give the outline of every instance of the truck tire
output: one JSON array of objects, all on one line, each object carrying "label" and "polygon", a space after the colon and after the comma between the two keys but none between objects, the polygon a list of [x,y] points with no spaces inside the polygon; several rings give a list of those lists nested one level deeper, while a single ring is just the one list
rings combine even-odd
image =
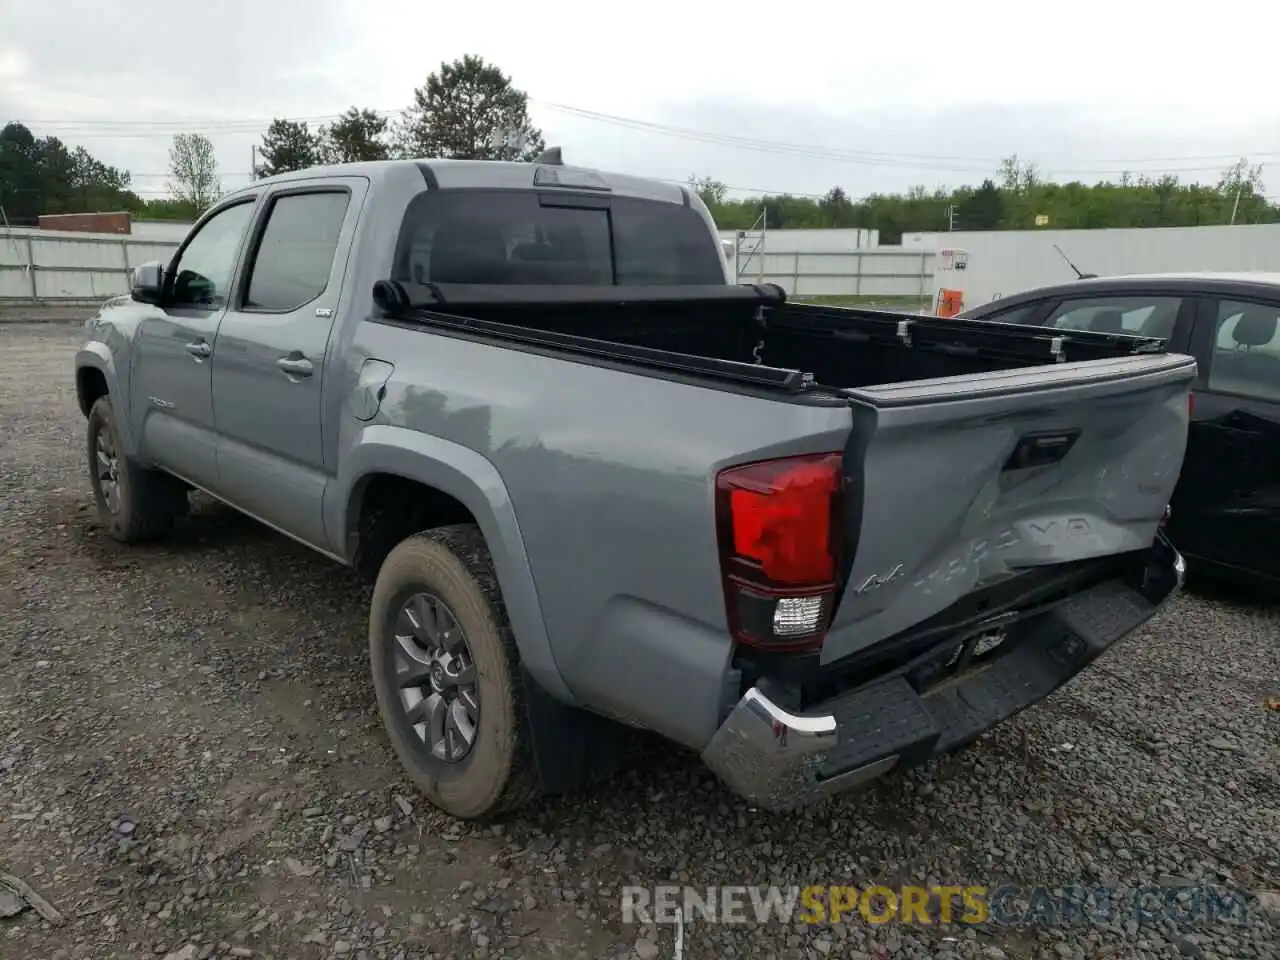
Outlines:
[{"label": "truck tire", "polygon": [[180,482],[166,474],[142,467],[124,454],[110,398],[104,395],[94,403],[88,415],[87,446],[90,477],[100,521],[113,539],[123,543],[137,543],[155,539],[169,532],[175,520],[185,512],[188,504],[186,490]]},{"label": "truck tire", "polygon": [[393,748],[415,785],[439,809],[461,819],[482,820],[513,811],[539,794],[528,718],[521,693],[517,651],[485,541],[475,525],[454,525],[411,536],[394,547],[384,561],[375,582],[369,622],[370,661],[379,710]]}]

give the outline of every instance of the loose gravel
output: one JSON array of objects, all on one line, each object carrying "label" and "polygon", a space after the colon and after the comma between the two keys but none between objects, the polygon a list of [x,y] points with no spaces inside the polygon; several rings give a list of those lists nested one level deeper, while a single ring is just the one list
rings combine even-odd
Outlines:
[{"label": "loose gravel", "polygon": [[[767,816],[729,796],[693,757],[667,750],[590,791],[542,803],[499,827],[474,828],[429,809],[401,775],[376,719],[364,648],[367,589],[349,572],[218,505],[200,499],[192,517],[164,546],[125,549],[108,540],[95,521],[87,479],[83,420],[72,397],[72,356],[82,330],[67,324],[0,325],[0,871],[25,881],[65,917],[55,926],[28,909],[0,921],[0,957],[24,960],[267,958],[580,957],[926,958],[1280,957],[1280,919],[1275,898],[1249,899],[1249,924],[1110,921],[1059,927],[749,924],[632,925],[620,920],[623,884],[1110,884],[1207,883],[1252,890],[1280,890],[1280,716],[1263,705],[1280,691],[1280,646],[1275,610],[1185,594],[1146,628],[1044,703],[997,729],[971,750],[797,815]],[[0,884],[0,918],[21,906]]]}]

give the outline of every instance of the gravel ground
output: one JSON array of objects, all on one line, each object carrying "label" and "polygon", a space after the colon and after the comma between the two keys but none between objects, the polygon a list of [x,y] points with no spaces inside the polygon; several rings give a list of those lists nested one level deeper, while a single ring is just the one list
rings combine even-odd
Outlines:
[{"label": "gravel ground", "polygon": [[[377,723],[364,649],[366,591],[354,575],[215,504],[200,502],[191,520],[165,546],[126,549],[107,541],[95,523],[85,468],[84,427],[69,386],[76,326],[5,324],[0,336],[0,871],[24,879],[66,917],[52,926],[30,910],[0,922],[0,957],[27,960],[164,957],[196,958],[676,957],[676,929],[623,924],[619,910],[621,884],[1092,884],[1212,883],[1256,890],[1280,889],[1280,715],[1263,707],[1280,677],[1276,612],[1188,595],[1047,702],[1006,724],[965,753],[795,816],[766,816],[733,799],[691,757],[667,752],[582,795],[548,801],[499,827],[475,829],[432,812],[402,778]],[[683,958],[1280,957],[1280,917],[1274,899],[1250,899],[1249,924],[1093,923],[1062,927],[747,924],[692,923],[679,932]]]}]

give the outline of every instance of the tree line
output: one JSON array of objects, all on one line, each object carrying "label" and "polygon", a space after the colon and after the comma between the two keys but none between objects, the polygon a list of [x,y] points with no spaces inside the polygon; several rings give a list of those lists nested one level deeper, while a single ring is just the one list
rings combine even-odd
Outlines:
[{"label": "tree line", "polygon": [[[443,64],[414,90],[408,107],[393,121],[373,110],[353,106],[333,122],[312,130],[306,122],[274,118],[262,138],[252,176],[257,178],[318,165],[404,157],[423,157],[531,161],[545,148],[544,136],[529,120],[527,95],[501,69],[478,56],[469,55]],[[198,132],[176,134],[169,149],[168,197],[148,199],[134,191],[129,172],[103,164],[82,147],[70,148],[55,136],[38,137],[25,125],[14,120],[0,129],[0,225],[36,224],[38,215],[123,210],[139,218],[193,220],[222,194],[215,148],[208,137]]]},{"label": "tree line", "polygon": [[727,186],[709,177],[691,177],[689,182],[707,204],[721,229],[743,230],[760,229],[856,227],[879,230],[880,243],[899,243],[903,233],[966,230],[1066,229],[1124,227],[1161,227],[1280,222],[1280,206],[1265,198],[1260,168],[1243,159],[1225,170],[1212,184],[1183,184],[1174,176],[1153,177],[1125,174],[1116,181],[1055,183],[1042,178],[1035,167],[1014,156],[1003,160],[999,174],[975,186],[930,190],[920,185],[900,194],[874,194],[855,201],[838,185],[819,198],[789,195],[729,199]]},{"label": "tree line", "polygon": [[[854,227],[877,229],[882,243],[897,243],[904,232],[921,231],[1175,226],[1280,222],[1280,207],[1265,197],[1260,169],[1243,158],[1210,184],[1183,183],[1173,176],[1122,175],[1117,181],[1056,183],[1043,178],[1036,167],[1013,156],[977,186],[931,189],[920,185],[900,194],[875,194],[856,200],[838,185],[820,197],[783,194],[729,199],[730,188],[711,177],[690,177],[690,185],[702,196],[722,229]],[[441,64],[412,94],[408,106],[395,118],[354,105],[331,123],[312,128],[307,122],[273,118],[256,152],[254,178],[318,165],[406,157],[425,157],[531,161],[545,148],[543,134],[529,121],[528,98],[501,69],[476,55]],[[170,147],[168,197],[146,199],[133,189],[129,172],[104,164],[80,146],[70,147],[52,135],[40,138],[18,121],[0,129],[0,224],[35,224],[38,214],[125,210],[140,218],[193,220],[222,194],[213,142],[200,132],[177,134]]]}]

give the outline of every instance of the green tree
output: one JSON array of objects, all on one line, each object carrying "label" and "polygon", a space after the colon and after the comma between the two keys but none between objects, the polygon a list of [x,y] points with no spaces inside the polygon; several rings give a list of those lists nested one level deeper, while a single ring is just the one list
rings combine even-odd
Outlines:
[{"label": "green tree", "polygon": [[353,106],[336,121],[320,130],[320,152],[326,163],[345,163],[388,159],[390,155],[390,146],[387,141],[388,120],[372,110],[357,108]]},{"label": "green tree", "polygon": [[958,209],[957,226],[967,230],[994,230],[1000,225],[1004,212],[1004,197],[991,178],[984,180],[980,186],[957,204]]},{"label": "green tree", "polygon": [[727,197],[728,189],[726,185],[721,182],[709,177],[699,177],[691,174],[688,181],[688,185],[710,209],[723,205]]},{"label": "green tree", "polygon": [[410,157],[532,161],[545,148],[542,133],[533,126],[528,115],[526,93],[514,87],[510,78],[497,67],[487,63],[480,56],[466,55],[460,60],[442,64],[414,93],[411,105],[403,112],[398,134],[400,153]]},{"label": "green tree", "polygon": [[310,130],[306,122],[278,118],[272,120],[257,151],[263,160],[255,169],[255,177],[268,177],[276,174],[304,169],[321,164],[322,160],[322,137]]},{"label": "green tree", "polygon": [[175,199],[201,212],[214,203],[221,195],[216,156],[212,142],[204,134],[194,133],[175,134],[170,151],[170,177],[169,190]]},{"label": "green tree", "polygon": [[1262,165],[1250,165],[1247,158],[1243,157],[1221,174],[1217,187],[1219,192],[1232,198],[1232,222],[1255,222],[1252,217],[1267,205],[1263,195]]},{"label": "green tree", "polygon": [[1260,170],[1245,161],[1230,166],[1214,184],[1182,184],[1173,176],[1152,177],[1130,174],[1115,181],[1087,184],[1079,182],[1057,183],[1044,180],[1034,166],[1010,157],[995,176],[975,187],[963,186],[950,190],[915,187],[902,194],[874,194],[843,205],[833,190],[820,200],[790,196],[754,197],[724,201],[711,209],[718,225],[725,229],[748,229],[767,208],[769,228],[853,226],[878,230],[882,243],[898,243],[905,232],[947,230],[949,206],[957,207],[957,229],[1036,229],[1035,215],[1044,214],[1051,228],[1082,228],[1188,226],[1230,223],[1233,209],[1236,223],[1280,223],[1280,206],[1267,201]]},{"label": "green tree", "polygon": [[837,228],[857,226],[854,220],[854,205],[842,187],[835,186],[817,203],[824,221],[823,226]]},{"label": "green tree", "polygon": [[142,200],[129,190],[130,178],[128,173],[99,161],[82,147],[70,149],[56,137],[37,138],[24,124],[12,122],[0,129],[0,206],[4,211],[4,219],[12,224],[34,224],[40,214],[87,212],[107,210],[133,210],[142,206]]},{"label": "green tree", "polygon": [[186,201],[170,197],[149,199],[141,204],[137,210],[133,211],[137,216],[145,219],[190,222],[198,219],[203,210]]}]

